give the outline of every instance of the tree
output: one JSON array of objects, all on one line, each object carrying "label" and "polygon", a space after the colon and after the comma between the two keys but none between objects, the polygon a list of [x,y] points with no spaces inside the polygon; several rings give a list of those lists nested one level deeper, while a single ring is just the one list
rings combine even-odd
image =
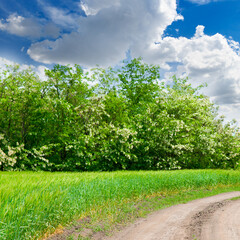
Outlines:
[{"label": "tree", "polygon": [[223,118],[218,117],[216,106],[210,102],[209,98],[199,93],[202,86],[194,88],[188,83],[188,79],[177,78],[173,76],[171,84],[167,85],[160,81],[159,66],[144,64],[142,59],[138,58],[115,68],[102,69],[97,67],[88,73],[76,64],[74,67],[57,65],[52,70],[46,70],[46,80],[40,80],[31,69],[22,70],[17,66],[9,67],[0,74],[0,170],[30,170],[71,171],[102,171],[126,169],[136,170],[145,169],[215,168],[237,168],[239,163],[240,145],[240,138],[239,129],[233,124],[224,124]]}]

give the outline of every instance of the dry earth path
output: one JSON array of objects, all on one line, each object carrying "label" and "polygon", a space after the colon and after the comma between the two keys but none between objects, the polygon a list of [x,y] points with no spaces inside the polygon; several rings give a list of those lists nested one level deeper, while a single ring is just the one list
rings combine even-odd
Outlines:
[{"label": "dry earth path", "polygon": [[240,196],[240,192],[231,192],[229,193],[225,193],[214,196],[196,200],[187,203],[174,206],[161,210],[150,215],[146,219],[141,219],[124,229],[120,232],[109,238],[103,238],[110,240],[211,240],[215,239],[220,240],[240,240],[240,199],[234,201],[229,199]]}]

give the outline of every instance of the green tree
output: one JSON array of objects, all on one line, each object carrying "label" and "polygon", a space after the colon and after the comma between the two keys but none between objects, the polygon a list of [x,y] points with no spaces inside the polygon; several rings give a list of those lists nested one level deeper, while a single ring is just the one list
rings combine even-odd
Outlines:
[{"label": "green tree", "polygon": [[102,69],[98,67],[87,73],[78,64],[73,67],[57,65],[52,70],[46,70],[46,80],[40,80],[31,69],[22,70],[17,66],[9,67],[0,74],[0,170],[23,170],[27,169],[36,170],[41,169],[53,171],[65,170],[70,171],[84,171],[95,170],[102,171],[126,169],[169,169],[192,168],[237,168],[239,163],[240,145],[240,139],[239,128],[232,124],[224,124],[224,118],[219,118],[216,107],[208,98],[198,92],[203,86],[195,88],[188,83],[188,79],[184,79],[173,77],[171,83],[167,85],[160,81],[159,66],[144,64],[142,59],[138,58],[115,68]]}]

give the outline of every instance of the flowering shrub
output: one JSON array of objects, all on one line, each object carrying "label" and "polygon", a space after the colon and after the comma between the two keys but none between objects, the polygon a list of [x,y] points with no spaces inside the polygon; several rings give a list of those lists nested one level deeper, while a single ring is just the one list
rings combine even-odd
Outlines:
[{"label": "flowering shrub", "polygon": [[42,81],[30,70],[21,71],[16,67],[9,67],[7,71],[1,73],[0,80],[0,170],[19,170],[80,171],[103,171],[125,169],[170,169],[193,168],[237,168],[239,163],[240,145],[240,139],[239,130],[234,123],[224,124],[224,119],[217,116],[217,108],[210,102],[209,98],[199,93],[202,86],[194,88],[188,83],[187,79],[179,79],[174,76],[168,85],[160,81],[159,70],[158,66],[144,64],[141,59],[134,59],[117,70],[96,68],[92,70],[90,74],[86,73],[78,66],[72,67],[56,65],[53,69],[46,71],[47,80]]}]

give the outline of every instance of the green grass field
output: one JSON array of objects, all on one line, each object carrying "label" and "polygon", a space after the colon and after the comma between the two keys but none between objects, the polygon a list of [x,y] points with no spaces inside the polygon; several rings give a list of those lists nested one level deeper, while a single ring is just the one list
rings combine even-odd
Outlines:
[{"label": "green grass field", "polygon": [[[218,193],[233,190],[240,190],[240,171],[208,170],[183,170],[179,171],[143,171],[100,173],[62,173],[30,172],[0,172],[0,239],[14,240],[21,239],[39,239],[47,232],[52,232],[61,225],[64,226],[72,221],[89,216],[95,221],[99,221],[103,220],[111,225],[117,222],[126,222],[134,218],[128,216],[139,215],[139,210],[144,215],[144,210],[138,209],[138,214],[136,211],[136,203],[140,204],[152,198],[155,205],[152,210],[193,199]],[[158,200],[156,204],[156,196]]]}]

